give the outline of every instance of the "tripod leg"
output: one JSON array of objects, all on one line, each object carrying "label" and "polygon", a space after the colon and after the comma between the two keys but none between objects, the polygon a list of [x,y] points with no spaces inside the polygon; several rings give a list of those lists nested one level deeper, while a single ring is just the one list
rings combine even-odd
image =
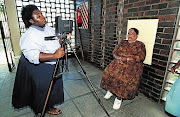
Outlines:
[{"label": "tripod leg", "polygon": [[61,66],[62,71],[60,72],[63,72],[64,68],[64,59],[65,59],[63,55]]},{"label": "tripod leg", "polygon": [[51,90],[53,83],[53,81],[54,79],[58,68],[59,62],[60,59],[59,58],[56,62],[55,68],[54,69],[53,74],[50,85],[47,96],[46,97],[45,103],[43,109],[42,114],[41,112],[41,117],[43,117],[45,112],[46,106],[49,98],[50,92],[51,94]]},{"label": "tripod leg", "polygon": [[65,45],[65,51],[66,63],[66,71],[68,71],[68,59],[67,61],[68,56],[67,45]]},{"label": "tripod leg", "polygon": [[82,42],[80,33],[80,29],[78,28],[79,39],[80,45],[82,55],[82,59],[84,62],[84,58],[83,51]]},{"label": "tripod leg", "polygon": [[[107,115],[109,117],[110,117],[110,116],[102,102],[98,95],[96,90],[93,85],[91,81],[87,75],[81,64],[81,63],[77,56],[75,52],[72,48],[70,43],[68,43],[71,49],[72,49],[75,56],[83,72],[91,86],[95,94],[99,104],[100,104],[103,109]],[[67,42],[66,41],[66,43],[67,43]]]},{"label": "tripod leg", "polygon": [[46,107],[49,97],[53,83],[53,80],[51,80],[51,82],[48,92],[45,102],[41,116],[42,117],[44,116],[45,111]]}]

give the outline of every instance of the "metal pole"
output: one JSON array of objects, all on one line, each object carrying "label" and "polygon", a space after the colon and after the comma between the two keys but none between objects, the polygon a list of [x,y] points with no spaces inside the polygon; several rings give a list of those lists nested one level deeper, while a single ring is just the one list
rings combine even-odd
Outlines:
[{"label": "metal pole", "polygon": [[10,64],[7,52],[7,50],[5,42],[5,33],[4,33],[2,21],[0,21],[0,27],[1,35],[3,43],[5,53],[8,66],[10,72],[12,72],[11,64]]},{"label": "metal pole", "polygon": [[98,95],[96,90],[93,85],[90,79],[87,75],[86,72],[83,68],[81,63],[76,54],[74,50],[73,50],[71,45],[69,41],[69,43],[67,42],[68,40],[66,41],[67,45],[68,43],[71,49],[72,49],[77,60],[83,72],[91,86],[95,94],[99,104],[100,104],[103,109],[107,115],[109,117],[110,117],[110,116],[102,102]]}]

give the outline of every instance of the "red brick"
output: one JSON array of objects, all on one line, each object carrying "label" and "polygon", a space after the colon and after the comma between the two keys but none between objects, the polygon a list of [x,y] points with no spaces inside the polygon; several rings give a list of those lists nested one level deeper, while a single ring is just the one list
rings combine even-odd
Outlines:
[{"label": "red brick", "polygon": [[160,54],[165,55],[169,55],[169,51],[167,50],[162,50],[161,49]]},{"label": "red brick", "polygon": [[109,7],[109,11],[113,12],[114,10],[115,12],[115,7],[111,7],[110,9]]},{"label": "red brick", "polygon": [[164,31],[164,33],[173,33],[174,29],[175,28],[165,28]]},{"label": "red brick", "polygon": [[165,21],[165,16],[158,16],[159,21]]},{"label": "red brick", "polygon": [[126,32],[127,31],[127,27],[123,27],[123,32]]},{"label": "red brick", "polygon": [[145,13],[144,11],[144,15],[147,16],[148,14],[147,10]]},{"label": "red brick", "polygon": [[124,13],[128,13],[128,9],[124,9]]},{"label": "red brick", "polygon": [[156,74],[158,74],[162,76],[164,76],[164,71],[158,70],[156,70]]},{"label": "red brick", "polygon": [[172,40],[167,39],[163,39],[162,44],[171,44],[171,42]]},{"label": "red brick", "polygon": [[125,39],[126,37],[126,35],[123,35],[122,38]]},{"label": "red brick", "polygon": [[161,1],[159,0],[147,0],[146,3],[146,4],[150,4],[159,3]]},{"label": "red brick", "polygon": [[174,7],[178,7],[179,5],[179,1],[175,1],[173,2],[169,2],[168,8],[169,7],[170,8]]},{"label": "red brick", "polygon": [[171,15],[167,16],[167,21],[175,21],[176,19],[176,15]]},{"label": "red brick", "polygon": [[143,16],[144,12],[138,12],[138,16]]},{"label": "red brick", "polygon": [[127,18],[125,18],[124,17],[123,22],[127,22]]},{"label": "red brick", "polygon": [[134,7],[138,7],[143,6],[145,5],[145,1],[141,1],[143,2],[138,2],[134,4]]},{"label": "red brick", "polygon": [[124,5],[124,8],[132,8],[133,6],[133,4],[127,4],[129,5]]},{"label": "red brick", "polygon": [[168,65],[167,64],[166,62],[159,61],[159,65],[164,66]]}]

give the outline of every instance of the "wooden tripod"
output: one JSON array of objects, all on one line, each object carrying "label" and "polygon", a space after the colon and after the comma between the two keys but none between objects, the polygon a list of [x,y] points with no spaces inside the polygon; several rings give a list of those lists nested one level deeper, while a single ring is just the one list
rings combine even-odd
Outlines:
[{"label": "wooden tripod", "polygon": [[[94,92],[96,98],[98,102],[103,109],[107,115],[109,117],[111,116],[109,114],[102,102],[98,95],[96,90],[93,85],[90,79],[87,75],[86,72],[82,66],[82,65],[75,52],[72,48],[70,43],[68,39],[67,41],[63,42],[66,43],[67,46],[69,43],[70,48],[72,49],[77,60],[85,76],[90,84],[90,85],[92,88]],[[50,85],[48,93],[46,99],[45,103],[41,116],[42,117],[44,116],[45,108],[46,110],[46,105],[48,101],[51,90],[53,83],[53,81],[56,76],[55,75],[58,68],[59,58],[56,63],[56,64],[53,75]],[[62,72],[61,75],[63,74]]]}]

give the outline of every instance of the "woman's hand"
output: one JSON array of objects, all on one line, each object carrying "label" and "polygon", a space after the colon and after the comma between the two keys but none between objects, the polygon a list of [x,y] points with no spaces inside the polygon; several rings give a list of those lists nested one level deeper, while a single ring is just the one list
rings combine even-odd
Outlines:
[{"label": "woman's hand", "polygon": [[64,54],[64,49],[60,47],[57,51],[56,49],[56,52],[54,54],[54,58],[57,59],[63,57],[65,53]]},{"label": "woman's hand", "polygon": [[176,65],[172,67],[171,70],[171,71],[173,74],[178,72],[179,71],[174,71],[179,68],[180,64],[180,60],[175,64]]},{"label": "woman's hand", "polygon": [[127,62],[127,58],[125,57],[121,57],[121,59],[120,59],[123,63]]},{"label": "woman's hand", "polygon": [[122,58],[118,56],[116,56],[115,54],[113,55],[117,62],[118,63],[119,63],[123,64]]},{"label": "woman's hand", "polygon": [[178,72],[179,71],[174,71],[180,66],[176,65],[172,67],[171,70],[171,71],[173,74]]},{"label": "woman's hand", "polygon": [[122,63],[120,64],[131,62],[135,62],[135,60],[131,57],[122,57],[116,56],[115,54],[113,55],[114,57],[117,61],[117,63]]}]

